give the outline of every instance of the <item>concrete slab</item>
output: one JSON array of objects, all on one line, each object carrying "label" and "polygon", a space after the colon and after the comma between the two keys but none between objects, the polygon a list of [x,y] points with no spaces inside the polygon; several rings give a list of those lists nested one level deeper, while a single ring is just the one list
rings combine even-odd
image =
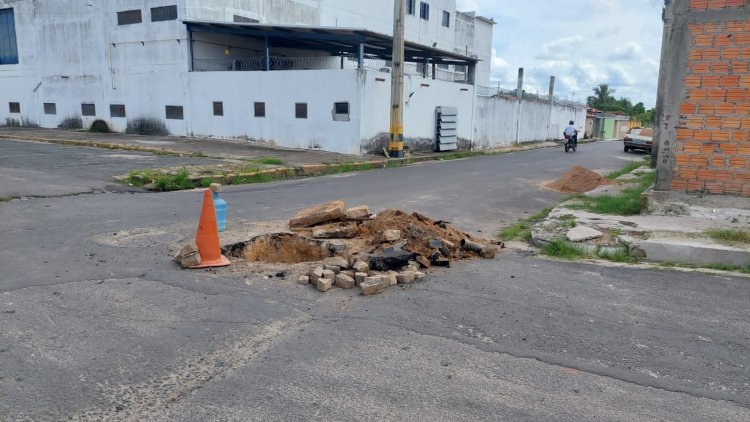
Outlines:
[{"label": "concrete slab", "polygon": [[663,262],[668,261],[680,263],[695,264],[728,264],[741,266],[750,265],[750,248],[740,248],[719,244],[707,239],[671,237],[672,238],[656,238],[642,241],[639,246],[645,253],[648,260]]}]

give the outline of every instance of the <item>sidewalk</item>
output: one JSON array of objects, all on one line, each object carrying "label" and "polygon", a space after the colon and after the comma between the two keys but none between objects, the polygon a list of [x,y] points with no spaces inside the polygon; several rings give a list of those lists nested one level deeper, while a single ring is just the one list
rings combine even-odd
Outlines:
[{"label": "sidewalk", "polygon": [[[642,260],[659,263],[664,266],[678,266],[736,271],[750,273],[750,199],[738,197],[716,197],[648,191],[639,194],[638,185],[653,178],[653,171],[644,165],[616,178],[617,185],[605,185],[563,202],[553,209],[531,228],[531,243],[548,255],[568,259],[597,258],[626,263],[636,263]],[[628,197],[640,203],[641,213],[623,215],[614,211],[617,203],[627,204],[623,199]],[[594,210],[609,208],[609,212],[598,212]]]}]

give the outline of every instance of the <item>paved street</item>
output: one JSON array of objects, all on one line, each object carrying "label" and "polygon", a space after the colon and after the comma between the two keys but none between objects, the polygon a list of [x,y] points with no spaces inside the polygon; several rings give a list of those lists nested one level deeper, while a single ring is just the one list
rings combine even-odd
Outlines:
[{"label": "paved street", "polygon": [[[424,282],[369,298],[338,289],[324,295],[290,280],[266,279],[238,265],[228,269],[196,272],[178,270],[170,260],[169,246],[194,232],[200,207],[201,194],[192,191],[165,193],[100,193],[0,203],[0,414],[10,420],[114,417],[138,420],[750,420],[750,280],[672,271],[609,267],[550,261],[510,250],[494,260],[472,262],[432,273]],[[223,196],[230,204],[230,224],[288,218],[299,208],[339,198],[377,210],[395,206],[447,220],[472,233],[492,236],[504,223],[558,201],[564,195],[541,188],[539,183],[557,178],[575,163],[594,169],[615,169],[640,155],[623,154],[620,143],[583,144],[575,155],[551,149],[277,183],[228,187]],[[59,159],[51,155],[0,161],[0,173],[26,164],[46,168]],[[56,173],[56,184],[78,178],[86,188],[105,180],[91,173]],[[66,159],[75,164],[77,151]]]}]

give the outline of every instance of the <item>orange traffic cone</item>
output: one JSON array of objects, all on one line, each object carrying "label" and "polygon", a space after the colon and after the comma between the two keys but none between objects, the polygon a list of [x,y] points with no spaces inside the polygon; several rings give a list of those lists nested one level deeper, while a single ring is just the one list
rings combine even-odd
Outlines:
[{"label": "orange traffic cone", "polygon": [[201,260],[199,265],[188,267],[194,269],[228,266],[230,262],[227,258],[221,255],[221,252],[212,192],[207,189],[204,193],[204,197],[198,229],[196,236],[196,242]]}]

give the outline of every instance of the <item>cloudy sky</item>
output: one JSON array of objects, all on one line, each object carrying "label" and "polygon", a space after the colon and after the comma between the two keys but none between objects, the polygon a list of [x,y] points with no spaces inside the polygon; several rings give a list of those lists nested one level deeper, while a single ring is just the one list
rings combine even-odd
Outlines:
[{"label": "cloudy sky", "polygon": [[494,18],[497,23],[494,29],[492,79],[504,88],[515,89],[518,67],[525,67],[524,89],[529,92],[547,93],[550,74],[557,76],[556,95],[583,101],[599,83],[607,83],[616,90],[615,97],[626,96],[634,103],[643,102],[648,108],[655,104],[661,44],[662,25],[661,16],[663,0],[457,0],[457,9],[463,11],[474,11],[483,16]]}]

